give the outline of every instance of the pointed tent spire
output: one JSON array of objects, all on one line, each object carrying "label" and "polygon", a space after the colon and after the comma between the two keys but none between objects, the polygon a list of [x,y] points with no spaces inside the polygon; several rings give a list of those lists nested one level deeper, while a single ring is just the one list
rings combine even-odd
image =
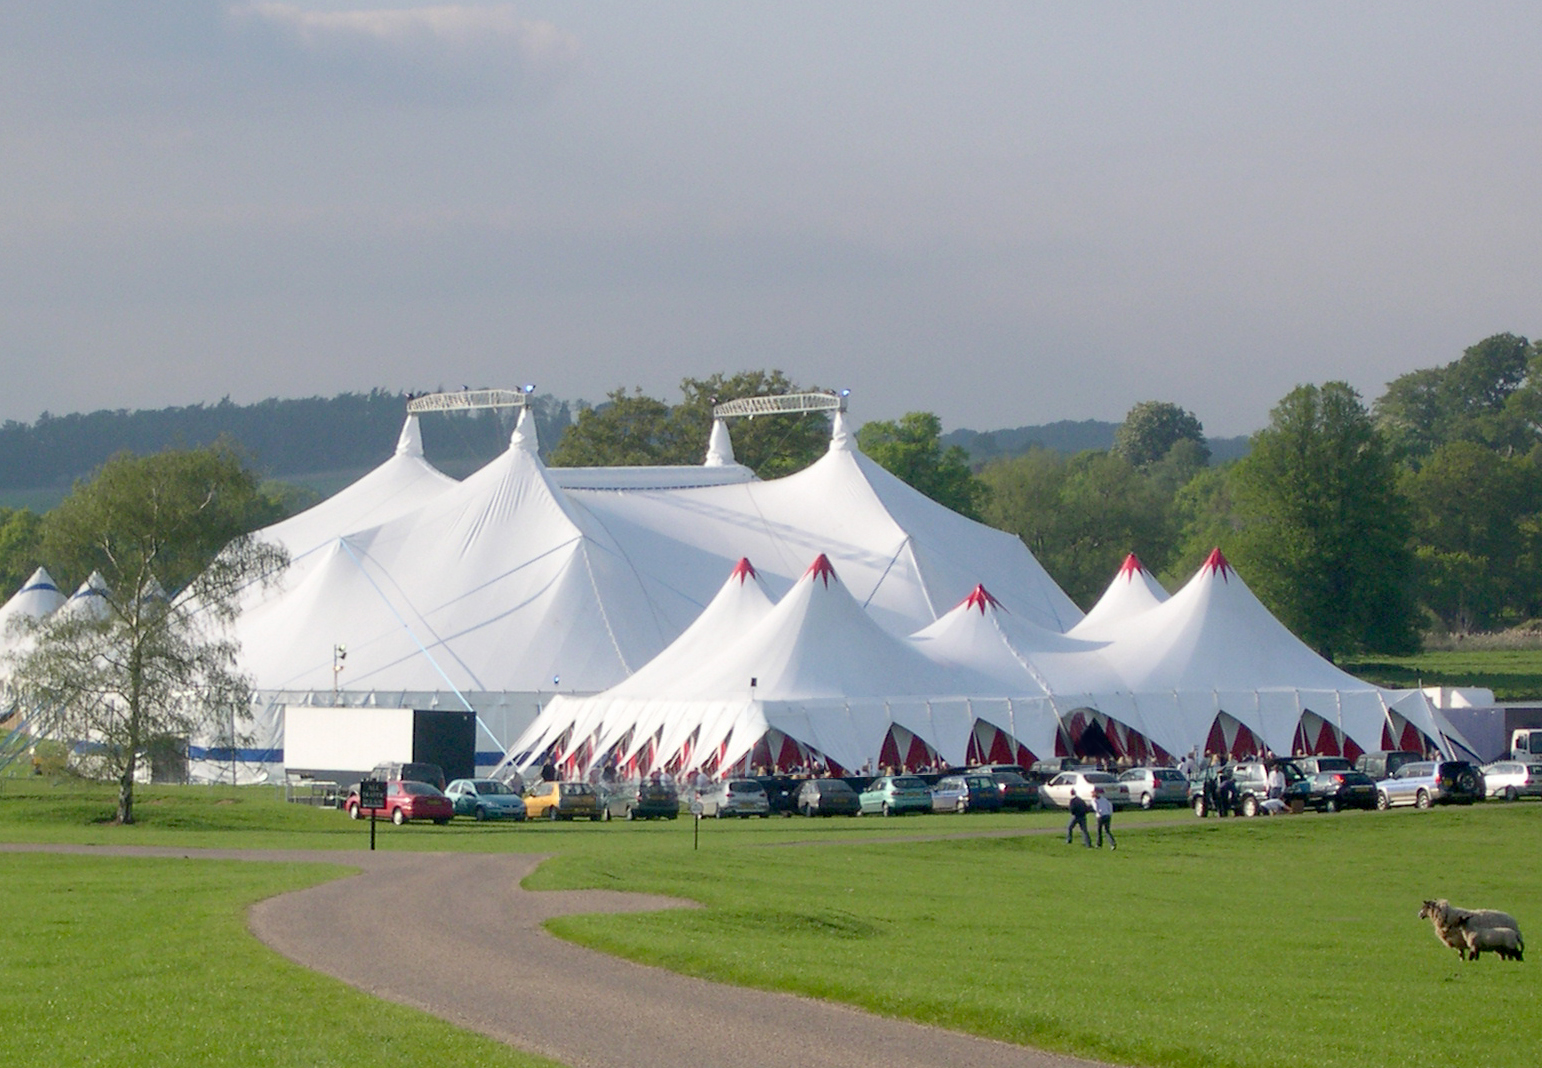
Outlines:
[{"label": "pointed tent spire", "polygon": [[402,455],[420,457],[424,455],[419,421],[417,415],[408,415],[403,425],[395,451],[396,455]]},{"label": "pointed tent spire", "polygon": [[1220,550],[1217,546],[1211,552],[1204,563],[1201,570],[1220,575],[1224,581],[1229,581],[1229,575],[1235,573]]},{"label": "pointed tent spire", "polygon": [[521,408],[516,426],[511,437],[510,447],[520,449],[535,454],[539,451],[538,433],[534,418],[529,408]]},{"label": "pointed tent spire", "polygon": [[847,424],[845,412],[837,410],[834,415],[832,425],[832,434],[829,448],[830,452],[847,451],[853,451],[855,447],[854,437],[851,433]]},{"label": "pointed tent spire", "polygon": [[738,578],[741,585],[757,577],[758,574],[748,558],[742,556],[731,573],[731,578]]},{"label": "pointed tent spire", "polygon": [[36,592],[59,592],[57,586],[49,573],[43,567],[39,566],[19,592],[23,593]]},{"label": "pointed tent spire", "polygon": [[732,442],[725,419],[714,419],[711,430],[708,450],[704,463],[705,467],[717,467],[730,466],[736,463]]},{"label": "pointed tent spire", "polygon": [[839,579],[826,554],[820,553],[805,572],[804,577],[823,581],[824,586],[828,588],[832,580],[839,584]]},{"label": "pointed tent spire", "polygon": [[1127,555],[1119,570],[1119,575],[1130,581],[1146,571],[1142,563],[1136,554],[1132,552]]},{"label": "pointed tent spire", "polygon": [[986,614],[987,607],[997,610],[1002,610],[999,601],[984,588],[983,584],[977,584],[971,593],[961,602],[959,607],[977,608],[982,615]]}]

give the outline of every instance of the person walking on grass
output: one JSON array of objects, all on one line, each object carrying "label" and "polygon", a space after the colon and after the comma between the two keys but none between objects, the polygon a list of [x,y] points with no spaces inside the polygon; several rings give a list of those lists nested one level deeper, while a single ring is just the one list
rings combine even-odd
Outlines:
[{"label": "person walking on grass", "polygon": [[1069,804],[1070,818],[1067,829],[1067,845],[1072,844],[1074,830],[1079,828],[1086,846],[1091,849],[1092,844],[1086,821],[1090,809],[1088,803],[1073,791]]},{"label": "person walking on grass", "polygon": [[[1111,820],[1113,812],[1113,805],[1100,786],[1094,787],[1093,809],[1096,815],[1097,841],[1098,848],[1102,848],[1104,834],[1107,833],[1111,849],[1117,849],[1117,844],[1111,829]],[[1083,822],[1083,833],[1087,833]]]}]

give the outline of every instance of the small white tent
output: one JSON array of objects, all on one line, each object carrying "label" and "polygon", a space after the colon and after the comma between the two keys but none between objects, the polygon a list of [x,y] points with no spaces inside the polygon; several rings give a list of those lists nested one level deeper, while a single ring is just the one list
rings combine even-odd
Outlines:
[{"label": "small white tent", "polygon": [[1117,626],[1168,600],[1169,594],[1145,568],[1134,553],[1130,552],[1103,595],[1083,619],[1068,632],[1080,637],[1094,638],[1112,627]]}]

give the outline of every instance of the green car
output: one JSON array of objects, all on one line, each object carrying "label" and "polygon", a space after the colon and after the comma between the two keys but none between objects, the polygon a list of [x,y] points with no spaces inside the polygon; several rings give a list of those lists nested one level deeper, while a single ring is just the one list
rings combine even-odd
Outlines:
[{"label": "green car", "polygon": [[485,779],[459,779],[450,783],[445,792],[453,802],[455,814],[470,816],[479,821],[495,819],[511,819],[522,822],[526,817],[526,808],[522,797],[513,788],[497,780]]},{"label": "green car", "polygon": [[931,796],[925,781],[915,776],[882,776],[872,781],[859,796],[861,814],[899,815],[908,812],[930,812],[932,807]]}]

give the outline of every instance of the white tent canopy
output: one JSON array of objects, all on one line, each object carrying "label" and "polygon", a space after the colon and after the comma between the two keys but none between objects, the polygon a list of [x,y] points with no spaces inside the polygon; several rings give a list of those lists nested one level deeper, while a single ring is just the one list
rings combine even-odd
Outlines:
[{"label": "white tent canopy", "polygon": [[1104,594],[1083,619],[1071,629],[1070,633],[1083,637],[1095,638],[1112,626],[1117,626],[1168,600],[1169,594],[1145,568],[1134,553],[1130,552]]}]

